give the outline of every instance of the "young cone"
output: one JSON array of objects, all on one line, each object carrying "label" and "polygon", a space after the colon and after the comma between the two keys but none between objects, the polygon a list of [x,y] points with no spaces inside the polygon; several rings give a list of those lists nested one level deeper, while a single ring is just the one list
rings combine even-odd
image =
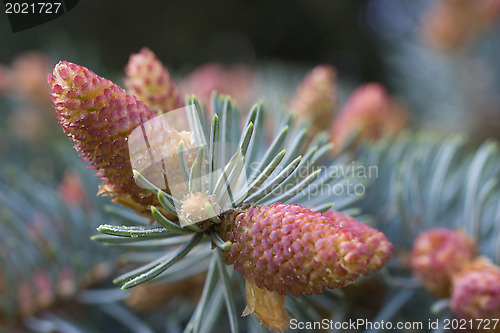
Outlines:
[{"label": "young cone", "polygon": [[423,233],[415,240],[411,254],[411,265],[414,273],[422,282],[430,292],[439,297],[446,297],[450,295],[451,281],[452,276],[460,271],[466,265],[474,259],[476,255],[476,250],[475,245],[472,240],[459,230],[455,231],[442,228],[429,230]]},{"label": "young cone", "polygon": [[253,69],[246,65],[238,64],[228,67],[222,65],[218,63],[207,63],[195,69],[179,83],[183,92],[196,95],[199,100],[210,108],[210,101],[212,93],[215,91],[220,95],[226,95],[231,96],[233,102],[238,108],[242,109],[246,107],[250,107],[253,102],[256,79],[256,75]]},{"label": "young cone", "polygon": [[332,219],[343,228],[350,232],[360,241],[366,245],[371,252],[369,261],[368,262],[368,268],[371,270],[378,270],[391,258],[393,250],[393,246],[383,233],[363,223],[358,221],[352,217],[332,210],[328,210],[322,214]]},{"label": "young cone", "polygon": [[[226,264],[234,264],[235,269],[240,270],[245,278],[252,281],[257,287],[284,295],[290,294],[294,295],[320,293],[327,288],[336,288],[344,286],[369,272],[371,263],[375,254],[362,240],[330,218],[299,205],[275,203],[269,206],[252,206],[246,209],[237,210],[223,219],[219,229],[220,236],[225,240],[233,242],[231,248],[223,253]],[[385,253],[382,262],[388,260],[392,253]]]},{"label": "young cone", "polygon": [[[104,180],[99,192],[113,196],[115,201],[131,208],[142,214],[149,214],[149,205],[159,205],[156,196],[137,185],[133,177],[129,153],[128,137],[136,127],[141,126],[158,115],[134,96],[128,94],[114,83],[95,74],[87,68],[61,60],[55,67],[52,74],[47,78],[52,90],[52,99],[55,105],[55,111],[65,133],[76,143],[75,149],[81,153],[82,159],[92,162],[90,166],[98,171],[98,175]],[[172,132],[167,123],[161,122],[154,122],[155,126],[162,126],[155,131],[159,138]]]},{"label": "young cone", "polygon": [[[467,266],[458,274],[454,276],[451,297],[451,308],[457,318],[471,320],[475,323],[473,328],[479,332],[500,332],[500,324],[494,321],[500,319],[500,267],[496,266],[488,259],[483,257],[479,257]],[[482,323],[478,322],[482,319]],[[474,322],[477,318],[479,320]]]},{"label": "young cone", "polygon": [[474,1],[464,0],[440,0],[435,2],[424,15],[420,29],[421,34],[424,40],[434,47],[447,51],[453,51],[465,46],[474,41],[480,34],[493,25],[500,15],[500,0],[478,0]]},{"label": "young cone", "polygon": [[183,107],[184,103],[180,91],[174,82],[169,73],[152,51],[147,48],[143,48],[139,53],[131,55],[125,69],[127,77],[123,80],[130,93],[136,96],[150,108],[159,114]]},{"label": "young cone", "polygon": [[360,87],[352,94],[340,113],[335,119],[331,125],[331,139],[335,146],[335,151],[340,152],[349,140],[350,135],[358,133],[357,142],[379,139],[382,135],[394,134],[401,130],[405,125],[407,116],[403,107],[397,102],[390,98],[381,84],[371,83]]},{"label": "young cone", "polygon": [[298,119],[309,119],[311,122],[311,131],[312,135],[327,130],[332,120],[337,108],[336,81],[336,72],[333,67],[326,65],[322,65],[316,67],[308,73],[298,88],[290,104],[290,110],[296,115]]}]

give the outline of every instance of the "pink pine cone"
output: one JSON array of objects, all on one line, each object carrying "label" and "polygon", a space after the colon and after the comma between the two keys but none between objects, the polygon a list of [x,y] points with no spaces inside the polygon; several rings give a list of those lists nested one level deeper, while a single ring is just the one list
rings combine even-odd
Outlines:
[{"label": "pink pine cone", "polygon": [[446,51],[454,51],[468,45],[481,35],[497,21],[500,14],[500,0],[478,0],[474,1],[460,0],[452,1],[437,1],[424,13],[420,27],[420,33],[425,41],[438,49]]},{"label": "pink pine cone", "polygon": [[335,150],[339,151],[347,142],[352,133],[358,132],[358,141],[368,141],[378,139],[384,135],[394,134],[400,131],[405,125],[407,116],[403,107],[389,96],[382,85],[375,83],[370,83],[357,88],[349,98],[339,114],[331,124],[331,140],[336,146]]},{"label": "pink pine cone", "polygon": [[310,119],[313,133],[317,133],[321,131],[327,130],[337,109],[336,84],[336,79],[337,75],[335,70],[332,66],[326,65],[321,65],[316,67],[308,73],[298,88],[290,104],[291,111],[300,119]]},{"label": "pink pine cone", "polygon": [[55,67],[52,74],[47,78],[52,90],[52,99],[55,105],[55,111],[65,133],[76,143],[75,147],[81,154],[82,159],[91,161],[91,167],[97,170],[104,182],[101,188],[101,192],[111,194],[119,202],[137,210],[147,211],[150,205],[156,202],[156,197],[146,190],[137,186],[133,177],[129,154],[127,139],[133,129],[158,115],[135,97],[129,94],[112,82],[95,74],[87,68],[61,60]]},{"label": "pink pine cone", "polygon": [[127,76],[124,81],[131,94],[138,97],[142,101],[150,108],[159,114],[179,108],[183,107],[184,103],[180,91],[174,82],[169,73],[152,51],[147,48],[143,48],[139,53],[131,55],[125,69]]},{"label": "pink pine cone", "polygon": [[248,106],[253,102],[254,88],[256,79],[256,75],[253,69],[247,65],[237,64],[227,67],[217,63],[207,63],[193,70],[180,84],[184,92],[188,94],[194,94],[203,103],[210,107],[211,94],[215,91],[219,94],[231,96],[232,102],[241,107]]},{"label": "pink pine cone", "polygon": [[257,287],[274,291],[282,295],[290,294],[294,295],[320,293],[327,288],[336,288],[344,286],[368,272],[370,260],[373,253],[360,239],[330,218],[301,206],[276,203],[269,206],[255,206],[235,212],[223,219],[219,232],[222,239],[233,242],[231,248],[223,253],[227,264],[234,264],[235,269],[240,270],[245,278],[252,280]]},{"label": "pink pine cone", "polygon": [[[500,268],[484,257],[480,257],[468,265],[458,274],[454,278],[451,296],[451,308],[457,318],[470,319],[500,319]],[[497,323],[496,328],[493,330],[494,321],[490,321],[490,327],[474,327],[485,332],[500,332],[500,323]]]},{"label": "pink pine cone", "polygon": [[368,263],[369,270],[378,270],[392,257],[393,247],[392,243],[390,243],[386,236],[381,232],[363,223],[358,221],[354,218],[332,210],[328,210],[322,214],[332,219],[342,227],[350,232],[359,240],[365,244],[372,253]]},{"label": "pink pine cone", "polygon": [[430,292],[439,297],[447,297],[450,292],[452,276],[460,271],[464,266],[475,258],[476,254],[475,243],[459,230],[455,231],[443,228],[432,229],[423,233],[415,240],[411,254],[411,264],[413,272],[422,282]]}]

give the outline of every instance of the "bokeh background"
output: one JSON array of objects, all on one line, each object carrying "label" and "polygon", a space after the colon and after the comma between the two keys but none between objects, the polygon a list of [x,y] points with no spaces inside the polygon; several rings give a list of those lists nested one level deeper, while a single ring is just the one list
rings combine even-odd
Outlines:
[{"label": "bokeh background", "polygon": [[361,10],[367,5],[367,1],[291,1],[286,3],[278,1],[211,1],[156,2],[140,2],[126,1],[119,4],[96,1],[82,1],[70,12],[56,20],[30,30],[12,34],[3,15],[1,35],[3,48],[0,60],[6,63],[22,50],[42,49],[52,55],[78,62],[87,62],[89,66],[102,68],[108,71],[119,71],[125,65],[128,55],[147,45],[174,71],[186,71],[200,64],[211,61],[252,63],[277,60],[295,63],[314,64],[324,62],[332,63],[342,71],[366,80],[380,80],[382,73],[373,39],[367,30],[367,22]]},{"label": "bokeh background", "polygon": [[197,67],[208,62],[218,62],[227,65],[244,63],[265,74],[278,68],[291,74],[274,87],[291,94],[305,72],[318,64],[325,63],[335,66],[347,92],[364,82],[379,82],[407,105],[417,123],[454,130],[472,129],[476,135],[487,136],[496,135],[499,128],[498,114],[499,104],[497,93],[500,82],[498,59],[500,48],[499,28],[496,19],[499,7],[496,0],[481,1],[480,9],[466,8],[457,1],[419,0],[415,1],[377,0],[350,1],[346,0],[334,1],[238,1],[212,0],[201,2],[195,1],[173,2],[137,2],[126,1],[119,4],[95,1],[82,1],[70,12],[52,21],[37,27],[13,34],[5,14],[0,15],[0,63],[9,67],[22,52],[37,50],[46,53],[52,65],[63,59],[84,65],[119,82],[129,55],[147,46],[162,60],[176,78],[185,77]]},{"label": "bokeh background", "polygon": [[[237,0],[177,1],[112,1],[82,0],[76,7],[61,17],[37,27],[12,34],[6,13],[0,14],[0,237],[7,234],[4,227],[11,219],[37,230],[55,228],[55,239],[67,253],[74,253],[92,274],[88,276],[75,273],[67,279],[76,285],[68,295],[74,295],[77,289],[95,284],[108,286],[117,256],[110,251],[88,241],[96,226],[108,220],[103,208],[110,200],[95,196],[98,181],[79,159],[57,122],[48,93],[47,75],[58,61],[66,60],[85,66],[123,86],[124,68],[131,54],[147,46],[163,62],[185,93],[208,94],[213,89],[233,96],[241,109],[248,109],[256,100],[263,99],[268,108],[286,110],[295,91],[306,73],[319,64],[331,64],[337,71],[337,88],[341,107],[357,87],[370,82],[379,82],[408,113],[408,128],[437,130],[441,133],[463,133],[473,144],[500,137],[500,0],[328,0],[250,1]],[[69,228],[51,224],[54,218],[75,204],[85,208],[77,214],[72,210],[69,227],[87,221],[82,244],[65,238]],[[56,264],[51,251],[45,252],[43,237],[41,243],[26,251],[38,252],[55,272],[65,271],[58,265],[66,260],[64,256]],[[28,318],[43,303],[39,299],[35,305],[20,310]],[[6,258],[9,248],[0,244],[0,259]],[[97,323],[103,314],[90,309],[90,315]],[[10,265],[25,258],[13,257],[0,264]],[[196,72],[201,83],[197,86],[189,82]],[[39,276],[32,272],[20,269],[19,276]],[[109,316],[123,316],[111,308],[105,308]],[[32,256],[33,270],[37,271],[37,255]],[[0,278],[0,295],[7,289]],[[79,306],[66,308],[78,314]],[[0,314],[0,333],[4,322]],[[54,318],[40,316],[39,321]]]}]

